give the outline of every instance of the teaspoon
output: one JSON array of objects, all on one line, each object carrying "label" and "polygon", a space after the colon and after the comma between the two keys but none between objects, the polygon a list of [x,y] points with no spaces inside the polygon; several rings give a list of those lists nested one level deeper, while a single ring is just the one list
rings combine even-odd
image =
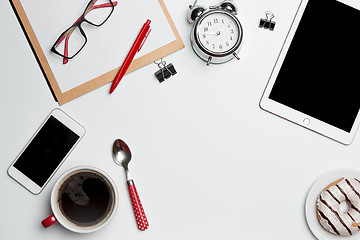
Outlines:
[{"label": "teaspoon", "polygon": [[123,167],[125,170],[127,181],[129,192],[131,199],[133,209],[137,222],[138,228],[143,231],[148,229],[149,225],[144,211],[139,197],[133,180],[130,174],[128,169],[128,165],[131,159],[131,152],[128,146],[125,142],[120,139],[114,141],[112,152],[115,163]]}]

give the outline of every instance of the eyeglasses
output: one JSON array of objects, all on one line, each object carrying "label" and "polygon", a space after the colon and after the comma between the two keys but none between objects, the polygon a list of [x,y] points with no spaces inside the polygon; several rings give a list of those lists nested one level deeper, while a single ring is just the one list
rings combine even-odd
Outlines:
[{"label": "eyeglasses", "polygon": [[[77,55],[83,48],[87,42],[87,38],[85,33],[81,26],[82,22],[86,22],[94,26],[99,27],[105,23],[113,12],[114,8],[117,4],[116,0],[113,2],[110,0],[91,0],[88,4],[85,10],[78,20],[70,27],[61,34],[53,46],[52,45],[51,51],[60,56],[63,57],[63,64],[67,63],[69,59],[71,59]],[[98,5],[94,4],[98,3]]]}]

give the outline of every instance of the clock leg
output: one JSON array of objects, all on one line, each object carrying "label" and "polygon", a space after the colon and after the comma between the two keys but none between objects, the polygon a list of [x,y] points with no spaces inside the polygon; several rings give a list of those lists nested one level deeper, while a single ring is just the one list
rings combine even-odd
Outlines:
[{"label": "clock leg", "polygon": [[210,55],[207,62],[207,66],[209,66],[212,59],[212,57]]},{"label": "clock leg", "polygon": [[235,53],[233,53],[234,57],[238,60],[240,60],[240,57]]}]

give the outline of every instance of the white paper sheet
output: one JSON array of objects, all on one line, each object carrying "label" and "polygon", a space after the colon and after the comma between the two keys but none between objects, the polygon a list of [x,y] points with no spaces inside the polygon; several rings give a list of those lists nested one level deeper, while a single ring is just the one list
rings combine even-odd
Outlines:
[{"label": "white paper sheet", "polygon": [[149,19],[151,20],[151,32],[140,52],[134,57],[136,58],[146,54],[158,48],[176,40],[176,39],[158,1],[159,0],[134,0],[125,2],[118,0],[118,3],[109,19],[100,27],[95,27],[86,23],[82,23],[82,27],[86,34],[88,42],[80,53],[64,65],[61,57],[51,52],[50,49],[61,33],[73,24],[81,15],[88,4],[89,0],[64,0],[60,1],[52,0],[20,0],[41,47],[62,92],[65,92],[88,81],[120,66],[125,58],[144,23]]}]

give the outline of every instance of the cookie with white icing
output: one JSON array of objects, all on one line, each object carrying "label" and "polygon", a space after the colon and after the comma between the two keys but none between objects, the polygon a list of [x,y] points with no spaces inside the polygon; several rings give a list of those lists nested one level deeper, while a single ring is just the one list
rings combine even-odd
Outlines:
[{"label": "cookie with white icing", "polygon": [[352,235],[356,233],[360,230],[360,181],[355,178],[342,178],[332,183],[321,192],[317,200],[317,213],[319,222],[325,230],[333,234],[344,236]]}]

